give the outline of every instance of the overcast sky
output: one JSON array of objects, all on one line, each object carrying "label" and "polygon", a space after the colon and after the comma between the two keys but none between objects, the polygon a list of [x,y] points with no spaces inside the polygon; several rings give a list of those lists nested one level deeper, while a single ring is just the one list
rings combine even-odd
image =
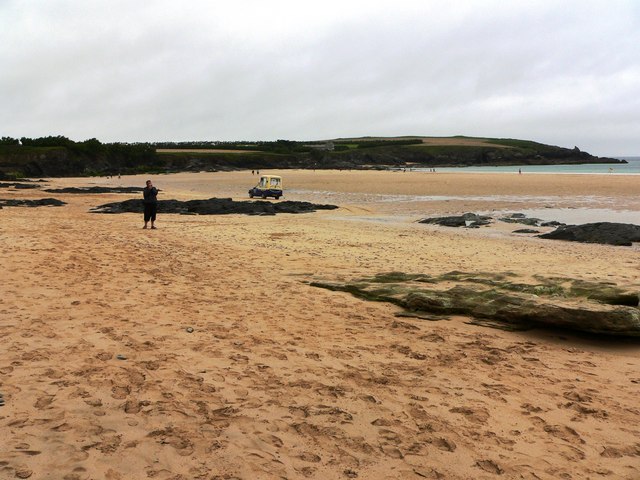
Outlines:
[{"label": "overcast sky", "polygon": [[378,135],[472,136],[522,138],[568,147],[576,146],[595,155],[640,155],[640,0],[571,1],[343,0],[304,1],[282,0],[145,0],[0,0],[0,136],[29,137],[63,135],[77,141],[95,137],[102,141],[267,140],[312,140],[347,136]]}]

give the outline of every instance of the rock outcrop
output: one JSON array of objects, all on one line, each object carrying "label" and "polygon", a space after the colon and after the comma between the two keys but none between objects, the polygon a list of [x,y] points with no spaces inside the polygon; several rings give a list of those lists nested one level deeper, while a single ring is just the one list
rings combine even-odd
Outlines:
[{"label": "rock outcrop", "polygon": [[28,207],[51,206],[63,206],[67,203],[54,198],[45,198],[43,199],[30,200],[22,199],[0,199],[0,207],[4,206],[11,207]]},{"label": "rock outcrop", "polygon": [[487,216],[483,216],[473,213],[466,213],[459,216],[451,216],[427,218],[421,220],[417,223],[431,224],[435,224],[443,226],[453,227],[476,228],[490,224],[493,218]]},{"label": "rock outcrop", "polygon": [[36,184],[32,183],[12,182],[0,182],[0,188],[8,188],[12,187],[15,189],[33,189],[40,188],[40,186]]},{"label": "rock outcrop", "polygon": [[138,193],[143,191],[143,187],[110,187],[93,186],[89,187],[69,187],[54,189],[46,189],[43,191],[50,193],[60,193],[83,194],[93,194],[116,193]]},{"label": "rock outcrop", "polygon": [[588,243],[595,243],[622,246],[631,246],[633,242],[640,242],[640,226],[632,224],[604,222],[579,225],[569,225],[561,226],[553,232],[539,235],[539,238],[570,241]]},{"label": "rock outcrop", "polygon": [[[308,202],[284,201],[280,202],[260,201],[235,201],[229,198],[211,198],[206,200],[191,200],[187,201],[169,200],[162,200],[158,202],[158,213],[169,214],[215,215],[234,214],[263,215],[274,215],[278,213],[307,213],[319,210],[329,210],[338,208],[338,206],[313,204]],[[98,206],[90,211],[96,213],[142,213],[145,208],[141,199],[131,199],[121,202],[110,203]]]},{"label": "rock outcrop", "polygon": [[[630,246],[635,242],[640,242],[640,225],[608,222],[591,223],[579,225],[568,225],[555,221],[545,221],[538,218],[529,218],[521,213],[516,213],[501,217],[498,220],[507,223],[544,227],[558,227],[554,231],[538,235],[539,238],[580,242],[605,244],[619,246]],[[450,227],[478,228],[480,226],[487,225],[494,221],[492,217],[479,215],[474,213],[466,213],[459,216],[452,216],[428,218],[422,219],[417,223],[434,224]],[[512,232],[519,234],[534,234],[539,232],[532,229],[520,229]]]},{"label": "rock outcrop", "polygon": [[538,284],[521,283],[512,273],[499,274],[454,272],[436,277],[420,274],[413,275],[395,272],[345,283],[310,281],[312,286],[347,292],[367,300],[390,302],[403,308],[411,316],[439,316],[462,315],[471,317],[473,323],[508,329],[524,329],[539,327],[569,329],[606,335],[640,337],[640,318],[639,297],[637,289],[619,287],[613,284],[563,278],[537,278]]}]

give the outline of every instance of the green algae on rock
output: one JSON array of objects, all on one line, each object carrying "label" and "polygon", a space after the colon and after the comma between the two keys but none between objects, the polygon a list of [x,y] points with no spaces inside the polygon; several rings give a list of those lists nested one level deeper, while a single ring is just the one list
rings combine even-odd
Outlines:
[{"label": "green algae on rock", "polygon": [[451,272],[438,276],[389,272],[345,283],[313,281],[310,285],[331,290],[348,292],[364,300],[390,302],[406,310],[403,315],[426,317],[430,320],[453,315],[470,316],[473,323],[509,329],[525,329],[539,326],[560,328],[614,336],[640,336],[640,321],[639,296],[636,290],[620,287],[608,282],[592,282],[583,280],[557,277],[547,278],[536,276],[534,284],[519,281],[516,275],[511,272],[499,274],[480,272]]}]

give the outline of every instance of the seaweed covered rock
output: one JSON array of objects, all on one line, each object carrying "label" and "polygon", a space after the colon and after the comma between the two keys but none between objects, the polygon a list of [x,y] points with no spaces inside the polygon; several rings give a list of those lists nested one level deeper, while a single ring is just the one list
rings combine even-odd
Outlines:
[{"label": "seaweed covered rock", "polygon": [[[162,200],[158,202],[158,212],[168,214],[216,215],[233,214],[262,215],[274,215],[278,213],[307,213],[322,209],[326,210],[339,208],[333,205],[320,205],[307,202],[286,201],[280,202],[258,201],[235,201],[229,198],[211,198],[206,200],[191,200],[187,201],[169,200]],[[101,205],[91,210],[95,213],[142,213],[145,208],[141,199],[131,199],[121,202],[117,202]]]},{"label": "seaweed covered rock", "polygon": [[554,231],[539,236],[540,238],[570,241],[588,243],[594,243],[621,246],[631,246],[633,242],[640,242],[640,226],[632,224],[605,222],[599,222],[580,225],[569,225],[561,226]]},{"label": "seaweed covered rock", "polygon": [[623,306],[616,307],[590,302],[571,304],[563,304],[546,301],[537,296],[508,293],[497,290],[480,290],[458,286],[439,292],[412,292],[405,297],[405,307],[413,311],[425,311],[440,314],[454,314],[467,315],[479,319],[487,319],[505,324],[526,327],[541,326],[571,329],[602,334],[640,336],[640,312],[639,308]]},{"label": "seaweed covered rock", "polygon": [[424,314],[441,316],[460,315],[472,317],[474,323],[509,329],[526,329],[540,326],[567,329],[616,336],[627,336],[640,337],[640,312],[638,290],[629,288],[621,288],[614,284],[564,278],[535,278],[539,282],[534,284],[517,281],[515,274],[507,273],[503,274],[452,272],[435,277],[422,274],[405,274],[398,271],[345,283],[329,282],[310,282],[313,286],[351,293],[357,297],[373,301],[384,301],[400,306],[410,315],[420,317]]}]

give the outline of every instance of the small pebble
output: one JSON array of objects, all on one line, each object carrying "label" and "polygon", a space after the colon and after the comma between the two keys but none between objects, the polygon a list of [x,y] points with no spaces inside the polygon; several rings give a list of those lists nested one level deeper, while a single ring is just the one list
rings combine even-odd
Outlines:
[{"label": "small pebble", "polygon": [[119,354],[116,357],[117,359],[121,360],[125,360],[128,358],[125,355]]},{"label": "small pebble", "polygon": [[186,330],[189,333],[193,333],[194,329],[191,327],[187,327]]}]

